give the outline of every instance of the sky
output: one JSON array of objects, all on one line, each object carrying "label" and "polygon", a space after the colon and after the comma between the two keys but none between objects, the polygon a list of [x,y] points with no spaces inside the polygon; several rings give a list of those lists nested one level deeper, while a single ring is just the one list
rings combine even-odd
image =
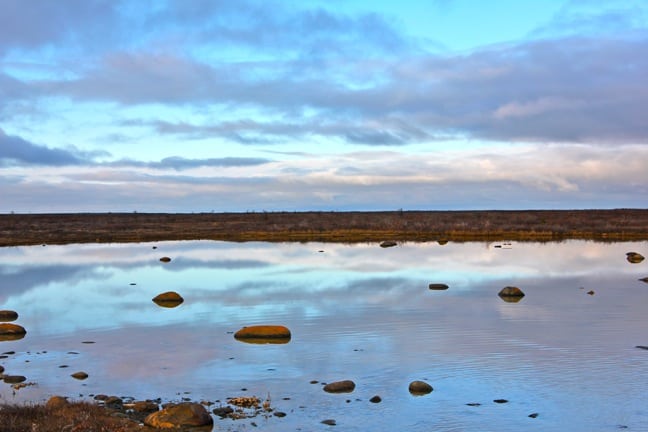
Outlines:
[{"label": "sky", "polygon": [[490,2],[471,0],[296,0],[0,0],[0,213],[89,212],[213,212],[288,211],[648,208],[648,2],[641,0],[501,0]]}]

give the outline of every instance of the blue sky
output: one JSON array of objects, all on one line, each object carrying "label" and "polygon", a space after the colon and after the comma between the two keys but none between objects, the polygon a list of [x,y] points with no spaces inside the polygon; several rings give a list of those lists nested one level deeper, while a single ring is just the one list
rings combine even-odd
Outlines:
[{"label": "blue sky", "polygon": [[188,212],[215,211],[582,208],[647,207],[648,185],[648,4],[642,1],[544,0],[486,2],[463,0],[340,1],[227,1],[1,0],[0,19],[0,208],[0,212],[151,211]]}]

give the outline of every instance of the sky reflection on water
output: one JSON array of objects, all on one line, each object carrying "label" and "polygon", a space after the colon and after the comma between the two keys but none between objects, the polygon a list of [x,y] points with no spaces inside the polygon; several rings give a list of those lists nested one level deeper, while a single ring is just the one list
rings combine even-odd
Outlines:
[{"label": "sky reflection on water", "polygon": [[[336,418],[344,430],[388,430],[405,427],[411,430],[564,430],[612,430],[624,425],[638,429],[647,423],[648,352],[634,347],[647,344],[648,285],[637,280],[648,275],[646,264],[628,264],[624,253],[632,250],[648,255],[648,244],[571,241],[560,243],[514,243],[511,249],[500,249],[486,243],[407,243],[385,250],[374,244],[351,245],[308,243],[234,243],[203,241],[144,244],[83,245],[0,248],[0,309],[17,310],[28,333],[24,340],[0,343],[0,351],[17,351],[0,362],[10,372],[27,376],[36,386],[22,389],[14,396],[6,384],[0,390],[2,400],[41,400],[55,393],[73,396],[103,393],[175,400],[183,396],[211,401],[241,394],[271,395],[277,408],[290,413],[285,419],[268,419],[264,430],[318,429],[321,419]],[[232,332],[251,324],[282,324],[291,328],[293,339],[286,345],[250,345],[233,340]],[[352,378],[358,385],[353,395],[328,395],[310,380],[329,381]],[[150,299],[169,289],[179,292],[186,301],[176,309],[159,308]],[[496,294],[505,285],[519,285],[527,295],[518,303],[505,303]],[[414,399],[407,391],[409,381],[427,379],[436,390],[430,395]],[[78,369],[90,373],[87,381],[76,381],[68,376]],[[448,283],[448,291],[429,291],[428,283]],[[384,402],[374,405],[367,400],[377,393]],[[163,255],[173,258],[169,264],[158,262]],[[493,404],[498,397],[510,400],[508,404]],[[478,407],[465,406],[473,401],[483,404]],[[536,420],[526,417],[538,411]]]}]

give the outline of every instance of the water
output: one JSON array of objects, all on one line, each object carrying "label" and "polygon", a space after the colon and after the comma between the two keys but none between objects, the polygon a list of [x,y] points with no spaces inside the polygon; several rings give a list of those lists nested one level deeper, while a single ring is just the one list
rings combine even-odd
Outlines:
[{"label": "water", "polygon": [[[648,275],[648,264],[628,264],[624,253],[634,250],[648,256],[648,242],[608,243],[585,242],[492,244],[484,243],[406,243],[385,250],[375,244],[263,243],[193,242],[81,245],[0,248],[0,309],[15,310],[28,333],[23,340],[0,342],[0,353],[15,351],[0,361],[7,373],[25,375],[34,385],[15,391],[7,384],[0,385],[0,402],[43,401],[55,393],[86,400],[99,393],[144,399],[224,401],[229,396],[269,396],[275,409],[287,413],[286,418],[264,417],[236,421],[216,419],[214,430],[257,428],[270,431],[330,429],[320,421],[335,418],[338,430],[485,431],[554,431],[648,430],[648,351],[635,347],[648,344],[648,284],[637,280]],[[289,327],[293,336],[288,344],[256,345],[235,341],[232,332],[252,324],[280,324]],[[159,293],[171,290],[179,292],[186,302],[174,309],[160,308],[150,300]],[[357,386],[351,394],[327,394],[321,383],[351,378]],[[519,286],[527,295],[518,303],[504,302],[496,294],[507,285]],[[435,389],[430,395],[414,397],[407,390],[412,380],[427,380]],[[448,283],[448,291],[430,291],[429,283]],[[87,381],[74,380],[69,374],[82,370],[89,374]],[[383,399],[378,405],[368,401],[376,394]],[[162,255],[173,258],[169,264],[158,261]]]}]

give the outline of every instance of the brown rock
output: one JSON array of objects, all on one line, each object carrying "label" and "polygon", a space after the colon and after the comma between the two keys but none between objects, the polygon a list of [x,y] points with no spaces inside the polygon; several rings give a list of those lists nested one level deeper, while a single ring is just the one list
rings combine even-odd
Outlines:
[{"label": "brown rock", "polygon": [[350,380],[343,380],[341,381],[333,382],[328,384],[323,387],[323,390],[329,393],[349,393],[354,391],[355,387],[355,383]]},{"label": "brown rock", "polygon": [[631,263],[640,263],[645,259],[644,256],[636,252],[628,252],[627,254],[626,252],[627,261]]},{"label": "brown rock", "polygon": [[1,364],[0,366],[0,375],[2,375],[5,369],[4,368]]},{"label": "brown rock", "polygon": [[157,403],[150,401],[137,401],[132,404],[132,408],[135,412],[144,413],[150,413],[154,412],[159,411],[159,407]]},{"label": "brown rock", "polygon": [[21,326],[16,324],[8,323],[0,323],[0,335],[5,336],[24,336],[26,334],[26,330]]},{"label": "brown rock", "polygon": [[171,260],[171,258],[169,257],[164,257],[160,258],[160,261],[166,263],[170,262]]},{"label": "brown rock", "polygon": [[384,242],[380,243],[380,247],[385,248],[387,248],[397,246],[397,242],[395,241],[382,241]]},{"label": "brown rock", "polygon": [[68,405],[69,405],[67,398],[60,396],[52,396],[46,403],[46,407],[49,409],[59,409]]},{"label": "brown rock", "polygon": [[18,313],[14,311],[8,310],[0,310],[0,322],[8,322],[15,321],[18,317]]},{"label": "brown rock", "polygon": [[446,290],[450,287],[446,284],[438,283],[433,283],[429,284],[429,289],[432,290]]},{"label": "brown rock", "polygon": [[17,384],[26,381],[26,377],[25,376],[17,375],[3,375],[3,381],[8,384]]},{"label": "brown rock", "polygon": [[497,294],[502,298],[510,297],[514,297],[519,298],[526,296],[525,295],[522,290],[517,287],[512,286],[508,286],[504,288]]},{"label": "brown rock", "polygon": [[280,344],[289,342],[291,338],[291,332],[287,327],[279,325],[258,325],[254,326],[244,327],[234,334],[235,339],[250,343],[258,343],[262,344],[267,343]]},{"label": "brown rock", "polygon": [[646,283],[648,283],[648,277],[643,277],[645,278],[641,278],[638,280]]},{"label": "brown rock", "polygon": [[144,424],[155,428],[170,429],[174,428],[207,426],[213,424],[213,419],[204,406],[197,403],[188,402],[170,406],[160,411],[148,415],[144,420]]},{"label": "brown rock", "polygon": [[182,296],[176,292],[172,291],[162,293],[153,298],[152,301],[158,305],[162,307],[173,308],[179,306],[184,300]]},{"label": "brown rock", "polygon": [[71,374],[71,378],[72,377],[79,380],[83,380],[87,379],[89,375],[86,373],[82,371],[81,371]]},{"label": "brown rock", "polygon": [[409,384],[409,391],[412,395],[419,396],[431,393],[433,391],[433,387],[429,384],[423,381],[414,381]]}]

